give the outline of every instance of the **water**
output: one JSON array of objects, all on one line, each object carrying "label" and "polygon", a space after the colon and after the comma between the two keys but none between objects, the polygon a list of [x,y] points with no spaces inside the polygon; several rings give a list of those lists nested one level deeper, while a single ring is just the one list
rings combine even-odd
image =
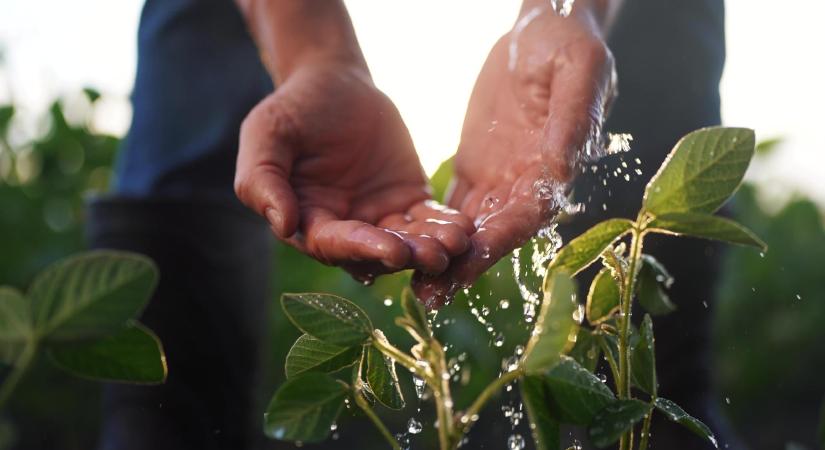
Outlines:
[{"label": "water", "polygon": [[414,435],[422,432],[423,428],[422,424],[414,418],[410,418],[408,421],[407,426],[407,430],[409,433]]},{"label": "water", "polygon": [[526,444],[524,439],[521,434],[513,434],[508,437],[507,442],[507,450],[519,450],[524,449]]}]

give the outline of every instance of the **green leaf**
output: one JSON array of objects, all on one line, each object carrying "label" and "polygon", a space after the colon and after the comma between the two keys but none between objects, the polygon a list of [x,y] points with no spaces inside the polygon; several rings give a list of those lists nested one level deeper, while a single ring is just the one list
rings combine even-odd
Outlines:
[{"label": "green leaf", "polygon": [[599,223],[571,241],[559,251],[548,267],[548,274],[561,269],[574,275],[594,262],[607,247],[629,231],[634,224],[626,219],[613,218]]},{"label": "green leaf", "polygon": [[416,298],[411,289],[407,287],[402,291],[401,302],[402,308],[404,312],[404,318],[407,319],[401,326],[405,324],[415,332],[413,335],[418,340],[428,340],[432,339],[432,333],[424,306]]},{"label": "green leaf", "polygon": [[678,142],[656,174],[647,185],[644,196],[642,210],[657,215],[676,212],[698,212],[711,213],[717,210],[735,191],[741,182],[754,153],[755,139],[753,129],[713,127],[697,130],[685,136]]},{"label": "green leaf", "polygon": [[671,301],[664,289],[672,284],[673,278],[661,264],[656,259],[649,255],[643,255],[641,261],[642,263],[639,270],[635,287],[638,300],[640,305],[651,314],[656,315],[663,315],[674,311],[678,308]]},{"label": "green leaf", "polygon": [[588,434],[591,441],[596,447],[601,448],[607,447],[617,441],[620,437],[648,414],[653,407],[649,404],[633,399],[616,400],[601,411],[594,417],[593,422],[588,429]]},{"label": "green leaf", "polygon": [[268,437],[281,440],[312,443],[324,440],[330,432],[330,428],[340,413],[349,390],[346,385],[327,374],[318,372],[311,372],[286,381],[275,393],[264,415],[264,432]]},{"label": "green leaf", "polygon": [[0,107],[0,136],[5,136],[9,125],[15,113],[15,107],[12,105],[4,105]]},{"label": "green leaf", "polygon": [[658,216],[647,226],[648,230],[659,233],[675,235],[683,235],[706,239],[717,240],[729,243],[755,247],[763,251],[767,251],[767,244],[763,241],[750,230],[734,221],[721,217],[697,213],[671,213]]},{"label": "green leaf", "polygon": [[166,381],[167,369],[165,355],[160,341],[152,331],[137,322],[133,322],[117,333],[91,341],[74,341],[57,343],[49,347],[47,351],[52,361],[60,368],[79,377],[102,381],[107,381],[148,384],[157,384]]},{"label": "green leaf", "polygon": [[573,340],[578,330],[578,321],[573,317],[580,309],[575,299],[576,289],[574,281],[565,273],[560,272],[548,275],[549,281],[534,329],[525,349],[522,366],[529,375],[545,371],[557,362],[563,352],[572,348]]},{"label": "green leaf", "polygon": [[589,371],[593,372],[596,368],[598,364],[601,351],[597,339],[590,330],[580,326],[577,336],[576,342],[573,348],[568,355]]},{"label": "green leaf", "polygon": [[48,267],[36,277],[29,290],[28,294],[31,304],[34,332],[50,341],[73,340],[101,337],[120,330],[129,320],[137,316],[148,301],[157,281],[158,276],[156,267],[150,259],[133,253],[103,250],[89,252],[60,261]]},{"label": "green leaf", "polygon": [[13,365],[19,356],[31,334],[31,322],[29,306],[29,302],[18,290],[3,285],[0,289],[0,361]]},{"label": "green leaf", "polygon": [[328,294],[305,293],[303,294],[284,294],[281,299],[284,311],[292,323],[303,332],[325,342],[342,347],[348,347],[362,344],[370,337],[373,327],[367,315],[362,309],[352,302],[343,298]]},{"label": "green leaf", "polygon": [[680,424],[699,436],[708,440],[715,447],[717,447],[717,441],[714,435],[706,425],[694,417],[686,413],[683,409],[673,402],[664,398],[656,398],[654,402],[655,406],[659,411],[663,412],[668,419],[672,421]]},{"label": "green leaf", "polygon": [[309,335],[305,334],[298,338],[290,349],[286,359],[285,368],[286,378],[293,378],[312,371],[331,373],[352,365],[359,359],[362,349],[360,345],[349,347],[340,347],[317,339]]},{"label": "green leaf", "polygon": [[594,325],[602,322],[610,317],[618,310],[620,302],[620,293],[618,283],[613,277],[610,269],[604,267],[594,278],[588,294],[586,306],[586,315],[589,322]]},{"label": "green leaf", "polygon": [[760,156],[764,157],[769,155],[773,153],[784,143],[785,139],[781,137],[774,137],[762,141],[756,144],[755,153]]},{"label": "green leaf", "polygon": [[655,347],[653,329],[653,324],[650,315],[646,314],[643,320],[639,333],[639,337],[638,341],[632,350],[632,374],[634,382],[639,388],[650,395],[654,398],[657,396],[657,377],[655,363]]},{"label": "green leaf", "polygon": [[541,377],[537,376],[526,376],[519,381],[521,398],[527,411],[532,436],[537,450],[557,450],[560,446],[560,424],[552,414],[548,389]]},{"label": "green leaf", "polygon": [[588,425],[597,413],[615,400],[614,394],[602,381],[571,358],[566,356],[546,374],[545,379],[555,409],[562,422],[580,425]]},{"label": "green leaf", "polygon": [[[365,347],[367,352],[366,363],[366,380],[372,392],[378,401],[385,406],[391,409],[400,410],[406,405],[401,391],[395,368],[395,362],[391,359],[384,356],[379,350],[372,346]],[[376,331],[377,336],[380,332]],[[383,333],[379,336],[383,337]]]}]

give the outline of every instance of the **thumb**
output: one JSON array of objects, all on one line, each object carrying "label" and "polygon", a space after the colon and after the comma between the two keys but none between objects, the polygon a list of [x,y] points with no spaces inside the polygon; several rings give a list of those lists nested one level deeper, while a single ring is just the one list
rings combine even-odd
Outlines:
[{"label": "thumb", "polygon": [[298,204],[296,196],[290,184],[290,177],[294,156],[294,150],[291,144],[293,132],[290,120],[278,105],[276,98],[270,96],[256,106],[248,115],[241,126],[234,189],[241,202],[260,215],[264,216],[277,236],[283,240],[291,236],[297,231],[299,219]]}]

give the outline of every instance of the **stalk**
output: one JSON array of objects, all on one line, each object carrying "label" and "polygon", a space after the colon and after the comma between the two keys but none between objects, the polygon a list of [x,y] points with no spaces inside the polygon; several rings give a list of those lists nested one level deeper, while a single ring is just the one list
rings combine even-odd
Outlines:
[{"label": "stalk", "polygon": [[434,384],[432,378],[432,374],[421,368],[412,357],[395,347],[387,341],[380,339],[373,339],[372,342],[373,346],[386,356],[394,360],[414,374],[425,380],[430,384]]},{"label": "stalk", "polygon": [[16,360],[12,371],[7,377],[0,388],[0,411],[3,408],[19,382],[30,366],[37,351],[37,342],[31,337],[25,345],[23,350]]},{"label": "stalk", "polygon": [[356,392],[354,396],[356,404],[360,407],[390,445],[393,450],[402,450],[400,445],[381,420],[363,397],[360,391],[360,385],[356,390]]},{"label": "stalk", "polygon": [[[632,232],[628,272],[621,294],[621,328],[619,334],[619,351],[620,355],[619,368],[618,396],[622,399],[631,399],[631,390],[630,381],[631,365],[629,357],[629,344],[633,291],[636,278],[636,270],[642,251],[642,245],[643,236],[637,221]],[[620,441],[620,450],[630,450],[633,445],[633,428],[623,435]]]},{"label": "stalk", "polygon": [[493,396],[505,386],[515,381],[524,375],[523,369],[519,368],[515,370],[507,372],[488,385],[470,406],[462,415],[460,421],[462,434],[466,433],[473,424],[473,419],[490,399]]},{"label": "stalk", "polygon": [[641,433],[640,442],[638,449],[641,450],[647,450],[648,446],[649,436],[652,419],[653,413],[652,409],[645,417]]}]

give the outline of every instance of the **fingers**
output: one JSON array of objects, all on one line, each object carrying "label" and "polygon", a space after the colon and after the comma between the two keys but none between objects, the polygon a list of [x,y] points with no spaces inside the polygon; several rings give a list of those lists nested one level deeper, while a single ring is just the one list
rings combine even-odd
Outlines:
[{"label": "fingers", "polygon": [[417,204],[410,208],[409,213],[412,218],[416,220],[423,221],[433,220],[447,222],[451,223],[461,228],[468,234],[473,233],[475,230],[472,220],[467,216],[463,215],[458,211],[440,204],[432,200],[428,200]]},{"label": "fingers", "polygon": [[433,218],[425,218],[422,220],[416,220],[412,215],[396,214],[383,219],[378,225],[391,230],[405,233],[408,235],[414,235],[433,238],[444,248],[446,254],[450,256],[458,255],[466,251],[469,246],[469,239],[468,234],[465,229],[455,223]]},{"label": "fingers", "polygon": [[253,109],[244,121],[241,128],[234,186],[236,194],[242,203],[268,220],[272,229],[279,238],[284,239],[295,233],[299,220],[298,206],[296,197],[289,182],[293,159],[293,150],[289,144],[293,131],[290,126],[290,120],[274,101],[269,97]]},{"label": "fingers", "polygon": [[470,249],[465,253],[453,259],[447,271],[439,275],[416,274],[413,279],[413,287],[418,298],[429,308],[437,308],[449,302],[457,290],[470,285],[500,259],[522,245],[551,220],[558,205],[544,197],[545,193],[537,191],[537,181],[541,180],[541,168],[534,168],[518,179],[509,194],[509,198],[503,206],[492,212],[480,223],[477,232],[470,237]]},{"label": "fingers", "polygon": [[576,57],[567,64],[560,66],[554,75],[550,90],[547,122],[544,129],[543,158],[553,178],[562,182],[570,182],[575,164],[582,159],[591,159],[599,157],[603,151],[600,144],[601,127],[604,120],[606,106],[612,95],[612,88],[614,84],[614,68],[612,56],[603,43],[596,41],[587,41],[574,50]]},{"label": "fingers", "polygon": [[367,262],[379,262],[390,269],[399,270],[407,267],[411,257],[411,251],[400,235],[357,220],[340,220],[327,210],[316,208],[309,208],[303,213],[304,245],[307,253],[323,262],[333,265],[356,261]]}]

